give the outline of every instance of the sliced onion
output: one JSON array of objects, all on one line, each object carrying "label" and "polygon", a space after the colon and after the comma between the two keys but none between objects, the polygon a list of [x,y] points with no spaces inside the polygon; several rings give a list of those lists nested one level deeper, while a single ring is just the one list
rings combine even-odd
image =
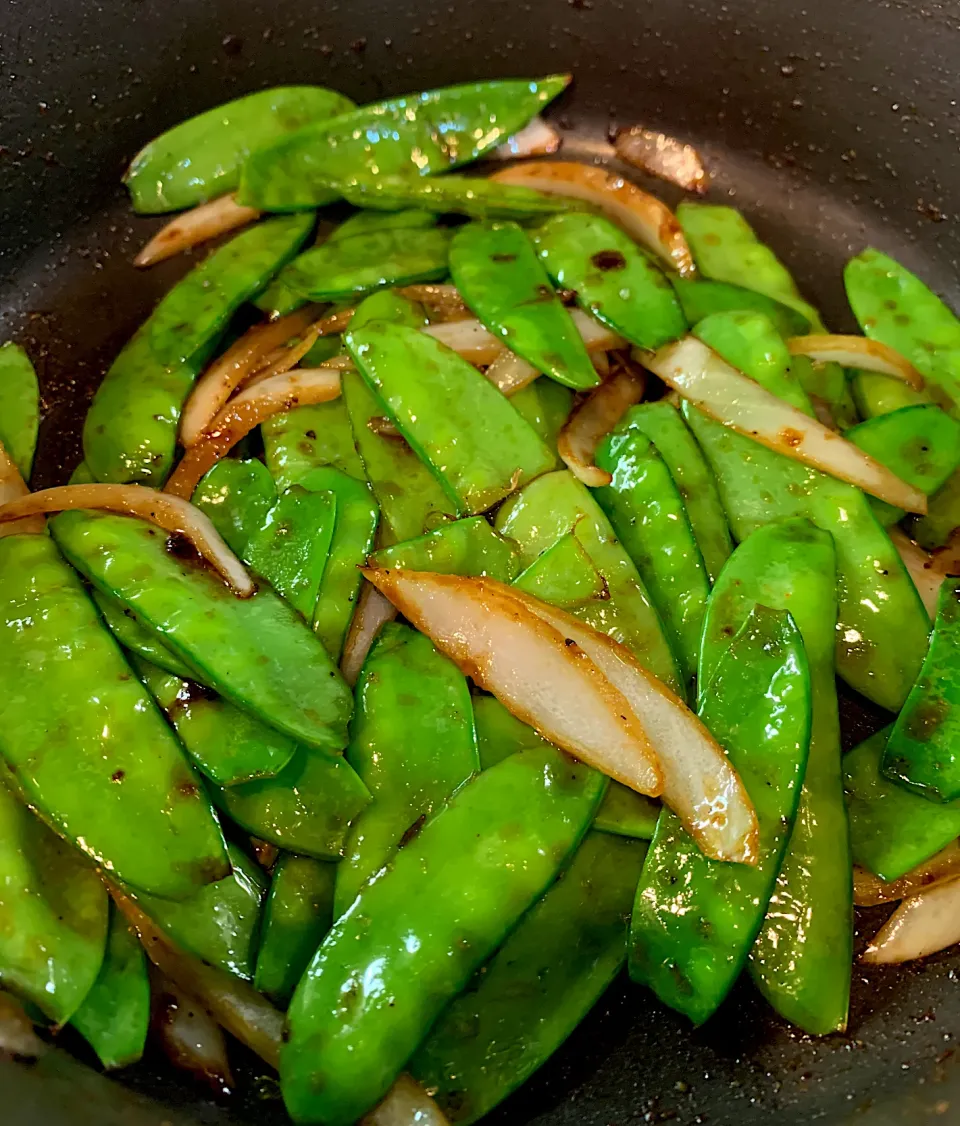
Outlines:
[{"label": "sliced onion", "polygon": [[854,866],[854,901],[857,906],[871,906],[903,899],[936,885],[960,876],[960,842],[953,841],[943,849],[896,880],[885,881],[865,869]]},{"label": "sliced onion", "polygon": [[536,368],[521,357],[507,350],[503,350],[486,369],[484,375],[506,396],[513,395],[536,380],[541,373]]},{"label": "sliced onion", "polygon": [[143,486],[100,483],[89,483],[56,487],[33,493],[22,499],[0,506],[0,523],[39,513],[51,513],[75,509],[103,510],[143,519],[175,535],[184,537],[198,554],[216,570],[235,594],[241,597],[250,597],[257,589],[240,562],[227,546],[208,517],[187,500]]},{"label": "sliced onion", "polygon": [[363,664],[373,643],[384,624],[397,616],[397,608],[374,586],[365,580],[345,643],[340,668],[345,680],[352,688],[356,683]]},{"label": "sliced onion", "polygon": [[398,1076],[384,1100],[360,1120],[357,1126],[449,1126],[448,1120],[434,1101],[418,1083],[405,1072]]},{"label": "sliced onion", "polygon": [[622,366],[609,378],[592,391],[573,411],[558,434],[557,449],[560,457],[577,478],[590,487],[599,487],[609,484],[612,479],[611,475],[594,464],[595,450],[601,439],[612,430],[629,407],[643,399],[645,380],[642,372],[632,367]]},{"label": "sliced onion", "polygon": [[[486,329],[479,321],[472,319],[431,325],[422,330],[476,366],[492,364],[507,350],[500,340]],[[589,353],[612,350],[623,346],[624,340],[579,308],[568,311]]]},{"label": "sliced onion", "polygon": [[596,352],[591,357],[593,365],[598,374],[605,380],[609,375],[611,370],[609,354],[605,352]]},{"label": "sliced onion", "polygon": [[345,309],[333,312],[317,321],[315,326],[318,332],[318,336],[334,335],[343,332],[349,325],[356,311],[355,306]]},{"label": "sliced onion", "polygon": [[759,384],[736,370],[699,340],[689,336],[646,357],[643,364],[709,416],[771,449],[857,486],[873,496],[911,512],[926,513],[928,501],[923,493],[894,475],[889,469],[822,424],[770,393]]},{"label": "sliced onion", "polygon": [[36,1059],[46,1051],[46,1045],[36,1034],[33,1024],[18,1000],[7,993],[0,991],[0,1057],[6,1056],[21,1060],[29,1060]]},{"label": "sliced onion", "polygon": [[275,350],[264,357],[263,365],[248,376],[242,385],[242,390],[276,376],[292,370],[310,350],[318,338],[318,333],[315,326],[306,330],[301,337],[289,346]]},{"label": "sliced onion", "polygon": [[298,406],[329,401],[340,396],[340,373],[334,369],[323,367],[309,370],[300,369],[274,376],[240,392],[226,404],[203,434],[202,438],[188,450],[165,486],[165,493],[185,498],[191,497],[200,479],[252,429],[274,415],[287,412]]},{"label": "sliced onion", "polygon": [[207,368],[195,385],[183,408],[180,424],[179,439],[184,447],[189,448],[199,440],[204,430],[228,400],[233,391],[247,379],[273,350],[307,329],[314,315],[315,306],[308,306],[276,321],[255,326],[238,339],[223,355]]},{"label": "sliced onion", "polygon": [[188,1072],[207,1086],[217,1095],[224,1096],[230,1094],[234,1085],[228,1062],[226,1044],[222,1030],[202,1005],[182,990],[169,978],[152,965],[150,974],[152,995],[151,1027],[165,1054],[174,1067]]},{"label": "sliced onion", "polygon": [[494,174],[492,179],[498,182],[528,187],[542,192],[576,198],[595,206],[637,241],[647,247],[685,277],[693,276],[696,271],[693,257],[680,225],[672,211],[659,200],[617,174],[600,167],[571,162],[533,161],[522,165],[510,166]]},{"label": "sliced onion", "polygon": [[845,367],[852,367],[892,377],[901,380],[917,390],[923,390],[925,383],[922,375],[906,358],[889,346],[878,341],[855,335],[820,334],[792,337],[786,342],[791,355],[805,356],[816,362],[834,362]]},{"label": "sliced onion", "polygon": [[643,730],[621,694],[608,681],[580,647],[518,600],[510,588],[492,580],[368,566],[363,573],[422,632],[478,684],[497,696],[510,711],[565,751],[641,793],[657,796],[662,786],[661,772]]},{"label": "sliced onion", "polygon": [[195,207],[177,216],[158,231],[134,258],[134,266],[147,267],[221,235],[247,225],[259,218],[260,212],[255,209],[237,204],[234,195],[230,194]]},{"label": "sliced onion", "polygon": [[929,555],[906,535],[901,529],[895,527],[888,529],[888,533],[910,576],[931,619],[935,617],[939,593],[946,573],[938,570],[935,558]]},{"label": "sliced onion", "polygon": [[618,130],[615,140],[615,150],[620,159],[644,171],[676,185],[687,191],[704,194],[709,186],[710,178],[696,149],[665,134],[636,125]]},{"label": "sliced onion", "polygon": [[[0,512],[10,503],[31,495],[20,474],[19,469],[7,453],[1,441],[0,444]],[[22,534],[43,534],[45,527],[45,519],[40,515],[0,524],[0,537]]]},{"label": "sliced onion", "polygon": [[537,116],[523,128],[502,144],[496,147],[490,155],[493,159],[504,160],[513,160],[554,154],[560,149],[562,142],[561,135],[541,117]]},{"label": "sliced onion", "polygon": [[880,930],[862,956],[864,962],[879,964],[900,963],[929,955],[960,942],[960,878],[956,878],[905,899]]},{"label": "sliced onion", "polygon": [[453,284],[415,284],[401,287],[396,291],[409,300],[418,302],[425,306],[432,320],[451,321],[470,319],[472,315],[462,298],[458,290]]}]

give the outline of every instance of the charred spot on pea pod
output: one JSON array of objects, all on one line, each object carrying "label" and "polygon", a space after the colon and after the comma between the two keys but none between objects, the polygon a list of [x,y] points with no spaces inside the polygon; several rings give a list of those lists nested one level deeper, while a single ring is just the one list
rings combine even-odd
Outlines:
[{"label": "charred spot on pea pod", "polygon": [[419,833],[423,827],[426,821],[426,814],[421,814],[405,831],[400,838],[397,847],[401,849],[411,842]]},{"label": "charred spot on pea pod", "polygon": [[596,252],[590,259],[591,263],[598,269],[605,272],[624,269],[627,264],[625,257],[621,252],[615,249],[609,249]]},{"label": "charred spot on pea pod", "polygon": [[206,686],[193,681],[186,680],[182,685],[175,698],[167,709],[168,714],[172,716],[176,713],[186,710],[191,703],[202,701],[214,701],[218,700],[218,694]]},{"label": "charred spot on pea pod", "polygon": [[121,769],[117,769],[111,776],[111,781],[117,783],[122,782],[125,776],[125,771]]},{"label": "charred spot on pea pod", "polygon": [[495,253],[490,256],[492,261],[499,263],[511,263],[516,261],[516,255],[511,253]]},{"label": "charred spot on pea pod", "polygon": [[918,741],[930,740],[950,714],[950,705],[941,698],[924,699],[910,713],[906,727],[909,737]]},{"label": "charred spot on pea pod", "polygon": [[186,562],[202,562],[202,557],[199,553],[190,539],[181,533],[177,532],[168,536],[166,542],[166,551],[171,555]]}]

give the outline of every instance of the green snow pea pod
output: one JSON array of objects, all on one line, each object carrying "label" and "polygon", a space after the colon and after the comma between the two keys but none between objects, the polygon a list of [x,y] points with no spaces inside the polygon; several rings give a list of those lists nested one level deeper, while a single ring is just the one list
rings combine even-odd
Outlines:
[{"label": "green snow pea pod", "polygon": [[382,1098],[416,1046],[450,1000],[460,993],[476,970],[490,957],[526,910],[543,894],[587,829],[606,786],[606,779],[550,749],[515,755],[475,777],[397,854],[384,876],[365,887],[345,916],[336,922],[302,978],[288,1010],[289,1039],[280,1050],[281,1089],[288,1112],[295,1121],[349,1126]]},{"label": "green snow pea pod", "polygon": [[571,609],[593,600],[606,598],[608,594],[606,582],[573,532],[564,536],[532,561],[524,571],[514,579],[514,585],[536,598],[565,609]]},{"label": "green snow pea pod", "polygon": [[355,445],[344,392],[343,396],[329,402],[299,407],[288,413],[274,416],[263,423],[261,427],[267,466],[278,490],[283,491],[298,483],[313,469],[329,466],[361,481],[365,479],[364,467]]},{"label": "green snow pea pod", "polygon": [[474,367],[434,339],[408,327],[379,322],[345,334],[346,346],[368,385],[383,401],[390,419],[418,455],[427,463],[454,501],[461,515],[473,515],[488,509],[519,486],[554,467],[553,455],[533,430],[510,405],[508,400]]},{"label": "green snow pea pod", "polygon": [[860,421],[852,388],[853,381],[848,382],[848,371],[833,362],[816,363],[805,356],[792,356],[790,364],[790,374],[793,382],[799,385],[810,400],[818,400],[827,407],[832,418],[840,430],[845,430]]},{"label": "green snow pea pod", "polygon": [[866,420],[906,407],[934,402],[927,390],[917,391],[899,379],[865,371],[855,371],[851,383],[851,389],[858,413]]},{"label": "green snow pea pod", "polygon": [[709,316],[720,313],[752,311],[763,314],[769,318],[783,338],[809,333],[810,323],[806,317],[795,309],[765,294],[738,285],[701,278],[694,279],[671,275],[669,280],[680,302],[685,318],[691,326]]},{"label": "green snow pea pod", "polygon": [[124,177],[135,210],[142,214],[154,214],[190,207],[234,190],[240,181],[240,170],[251,153],[298,129],[355,110],[354,102],[339,93],[317,86],[290,86],[265,90],[228,102],[178,124],[149,143],[134,158]]},{"label": "green snow pea pod", "polygon": [[688,690],[692,687],[696,674],[703,620],[711,585],[682,498],[666,465],[647,436],[628,420],[607,437],[596,451],[596,464],[613,475],[610,484],[594,490],[594,497],[607,516],[619,540],[638,569],[679,660]]},{"label": "green snow pea pod", "polygon": [[397,623],[385,624],[364,663],[356,689],[357,704],[346,758],[372,793],[373,801],[352,824],[344,858],[337,867],[334,915],[339,918],[362,890],[459,787],[480,769],[470,694],[465,678],[449,659],[437,652],[427,637]]},{"label": "green snow pea pod", "polygon": [[512,351],[561,384],[579,390],[595,386],[600,380],[574,322],[551,286],[549,277],[527,235],[515,222],[474,222],[461,227],[453,237],[450,247],[450,273],[465,302],[483,324]]},{"label": "green snow pea pod", "polygon": [[852,958],[852,880],[848,829],[842,784],[839,724],[834,669],[835,632],[837,604],[834,546],[829,535],[802,518],[775,522],[753,533],[732,556],[714,587],[705,624],[698,681],[704,701],[732,640],[756,605],[789,612],[800,631],[809,665],[812,703],[809,755],[796,819],[762,929],[751,953],[751,972],[765,996],[780,1014],[810,1034],[825,1034],[846,1026]]},{"label": "green snow pea pod", "polygon": [[589,833],[561,877],[532,908],[463,993],[449,1005],[409,1063],[410,1072],[433,1096],[451,1123],[468,1124],[482,1118],[540,1067],[559,1047],[603,994],[623,963],[626,947],[626,921],[646,849],[645,843]]},{"label": "green snow pea pod", "polygon": [[268,220],[241,233],[214,252],[170,290],[112,364],[95,395],[84,424],[83,439],[85,461],[96,480],[162,485],[172,465],[181,408],[200,370],[233,313],[294,255],[313,225],[311,216],[294,216]]},{"label": "green snow pea pod", "polygon": [[37,439],[39,423],[39,389],[36,373],[26,352],[19,346],[9,341],[0,346],[0,443],[14,462],[25,481],[29,481]]},{"label": "green snow pea pod", "polygon": [[264,210],[284,210],[319,206],[338,198],[328,187],[330,176],[373,175],[432,175],[473,160],[517,132],[569,84],[569,75],[556,75],[537,80],[497,80],[445,88],[400,97],[365,106],[330,123],[307,127],[256,153],[244,166],[239,201]]},{"label": "green snow pea pod", "polygon": [[285,852],[279,859],[274,869],[262,921],[262,935],[254,977],[254,987],[283,1007],[287,1004],[315,952],[332,925],[334,888],[337,869],[334,864]]},{"label": "green snow pea pod", "polygon": [[432,532],[374,553],[371,560],[378,566],[400,568],[466,576],[488,576],[509,584],[520,570],[518,554],[515,548],[495,531],[483,517],[472,517],[447,524]]},{"label": "green snow pea pod", "polygon": [[60,514],[50,522],[54,535],[69,560],[99,589],[113,596],[219,694],[290,736],[322,750],[335,751],[344,747],[351,704],[350,693],[328,655],[296,613],[269,589],[261,589],[247,600],[235,597],[214,574],[192,560],[181,560],[167,550],[166,538],[157,528],[132,518],[77,510]]},{"label": "green snow pea pod", "polygon": [[124,1067],[139,1061],[143,1054],[150,1018],[150,986],[143,947],[122,916],[115,908],[111,908],[109,929],[104,959],[96,981],[71,1019],[71,1023],[94,1049],[103,1067],[108,1070]]},{"label": "green snow pea pod", "polygon": [[232,551],[244,558],[250,539],[262,526],[270,510],[277,502],[277,489],[266,466],[257,459],[223,458],[200,480],[191,501],[209,517]]},{"label": "green snow pea pod", "polygon": [[[552,452],[556,453],[558,433],[572,411],[574,391],[543,376],[510,396],[511,404],[548,446]],[[560,458],[556,456],[556,466],[560,466]]]},{"label": "green snow pea pod", "polygon": [[94,984],[103,960],[108,928],[108,896],[98,875],[73,847],[64,842],[34,816],[4,784],[0,783],[0,911],[0,981],[5,987],[38,1007],[49,1020],[62,1025],[73,1016]]},{"label": "green snow pea pod", "polygon": [[844,779],[850,828],[851,849],[854,862],[885,880],[898,879],[960,836],[960,801],[936,803],[886,779],[880,771],[883,754],[892,729],[891,725],[877,732],[845,755],[843,761]]},{"label": "green snow pea pod", "polygon": [[700,708],[700,717],[725,750],[747,789],[756,810],[759,828],[758,864],[752,867],[707,859],[670,809],[662,811],[636,892],[630,930],[629,963],[631,978],[652,988],[660,999],[699,1025],[715,1012],[741,972],[762,924],[785,853],[796,814],[810,741],[811,709],[810,672],[799,631],[788,614],[756,605],[726,652],[719,659]]},{"label": "green snow pea pod", "polygon": [[576,616],[626,645],[647,668],[675,691],[683,691],[675,658],[663,631],[662,625],[635,565],[617,539],[609,522],[589,491],[570,472],[562,471],[546,475],[531,483],[500,508],[495,524],[497,531],[516,542],[521,552],[521,563],[526,566],[570,532],[574,535],[606,583],[609,597],[592,601],[573,609]]},{"label": "green snow pea pod", "polygon": [[108,631],[74,571],[63,560],[51,538],[41,535],[18,535],[0,539],[0,753],[8,768],[7,779],[44,818],[104,869],[140,889],[175,898],[190,896],[201,885],[222,877],[229,868],[220,831],[197,776]]},{"label": "green snow pea pod", "polygon": [[358,306],[350,322],[351,327],[356,330],[371,322],[380,320],[403,324],[415,329],[424,328],[429,322],[421,304],[412,301],[391,289],[377,291],[364,298]]},{"label": "green snow pea pod", "polygon": [[921,517],[915,517],[910,520],[910,534],[925,550],[932,551],[947,544],[956,528],[960,526],[960,470],[956,470],[950,477],[929,499],[927,514]]},{"label": "green snow pea pod", "polygon": [[90,592],[105,623],[122,647],[126,650],[176,677],[189,678],[195,675],[182,660],[158,640],[153,633],[141,625],[131,612],[110,596],[95,589]]},{"label": "green snow pea pod", "polygon": [[574,291],[579,305],[587,312],[635,345],[647,349],[654,349],[683,335],[687,329],[687,322],[675,293],[660,268],[644,254],[630,237],[604,217],[585,213],[572,213],[554,217],[541,226],[533,236],[535,246],[550,276],[557,285]]}]

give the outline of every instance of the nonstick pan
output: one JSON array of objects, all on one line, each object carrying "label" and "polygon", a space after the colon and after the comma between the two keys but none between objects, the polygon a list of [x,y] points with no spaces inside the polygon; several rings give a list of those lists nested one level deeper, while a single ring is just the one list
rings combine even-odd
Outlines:
[{"label": "nonstick pan", "polygon": [[[576,85],[551,112],[573,155],[587,155],[612,125],[642,122],[696,144],[714,172],[714,197],[733,201],[786,260],[837,331],[852,328],[840,284],[842,261],[870,242],[897,256],[956,307],[960,305],[960,228],[951,210],[960,195],[956,72],[960,54],[960,4],[893,0],[485,0],[362,0],[317,4],[307,0],[6,0],[0,10],[0,338],[17,338],[38,362],[43,384],[44,420],[34,488],[61,482],[79,459],[79,422],[106,364],[185,264],[178,260],[135,278],[129,259],[155,223],[132,219],[118,180],[124,164],[144,141],[189,114],[265,85],[319,81],[361,100],[474,78],[573,70]],[[960,989],[960,954],[950,951],[911,968],[856,968],[848,1033],[817,1041],[786,1030],[745,983],[700,1031],[626,982],[617,983],[550,1064],[490,1118],[492,1123],[608,1126],[650,1122],[730,1124],[960,1121]],[[95,1074],[81,1044],[65,1033],[60,1042],[82,1061],[55,1051],[30,1068],[0,1061],[1,1122],[16,1126],[145,1126],[285,1122],[274,1081],[236,1052],[239,1093],[218,1106],[155,1058],[109,1082]],[[844,702],[847,746],[878,725],[878,717],[847,697]],[[858,949],[883,919],[883,908],[858,917]]]}]

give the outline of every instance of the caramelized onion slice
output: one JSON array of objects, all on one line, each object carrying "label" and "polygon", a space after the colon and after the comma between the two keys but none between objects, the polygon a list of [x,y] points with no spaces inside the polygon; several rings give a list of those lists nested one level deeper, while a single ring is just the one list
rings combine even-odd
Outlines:
[{"label": "caramelized onion slice", "polygon": [[554,154],[560,149],[562,142],[560,134],[541,117],[537,116],[522,129],[492,151],[491,157],[500,160],[513,160]]},{"label": "caramelized onion slice", "polygon": [[960,876],[906,898],[880,930],[861,957],[864,962],[879,964],[900,963],[929,955],[960,942]]},{"label": "caramelized onion slice", "polygon": [[187,500],[143,486],[99,483],[62,486],[39,491],[19,500],[0,506],[0,523],[39,513],[51,513],[74,509],[88,509],[108,511],[145,520],[171,533],[186,538],[197,553],[217,571],[234,593],[241,597],[251,597],[256,588],[240,562],[227,546],[208,517]]},{"label": "caramelized onion slice", "polygon": [[248,376],[241,386],[245,389],[272,377],[292,370],[309,351],[319,337],[315,325],[305,331],[301,337],[288,346],[275,350],[264,357],[263,365]]},{"label": "caramelized onion slice", "polygon": [[960,842],[953,841],[943,849],[896,880],[885,881],[865,869],[854,866],[854,901],[857,906],[871,906],[903,899],[934,886],[960,876]]},{"label": "caramelized onion slice", "polygon": [[559,747],[638,792],[656,796],[661,790],[662,776],[648,740],[621,693],[614,688],[576,642],[553,627],[516,598],[510,588],[492,580],[368,566],[363,574],[419,629],[467,675],[496,696],[514,714]]},{"label": "caramelized onion slice", "polygon": [[230,1094],[235,1084],[229,1068],[226,1044],[222,1030],[203,1006],[154,966],[150,966],[150,975],[152,998],[151,1027],[164,1053],[174,1067],[188,1072],[218,1095],[223,1096]]},{"label": "caramelized onion slice", "polygon": [[710,178],[697,150],[693,147],[663,133],[636,125],[618,130],[615,140],[615,150],[620,159],[644,171],[676,185],[687,191],[704,194],[709,186]]},{"label": "caramelized onion slice", "polygon": [[259,218],[260,212],[255,209],[237,204],[233,193],[197,206],[177,216],[158,231],[134,258],[134,266],[147,267],[214,238],[247,225]]},{"label": "caramelized onion slice", "polygon": [[409,300],[418,302],[425,306],[431,320],[452,321],[470,319],[472,315],[455,286],[448,283],[414,284],[398,288],[397,292]]},{"label": "caramelized onion slice", "polygon": [[358,1126],[449,1126],[448,1120],[422,1087],[409,1074],[401,1073],[381,1103],[361,1119]]},{"label": "caramelized onion slice", "polygon": [[[0,513],[7,504],[31,495],[20,474],[19,469],[7,453],[1,441],[0,444]],[[40,514],[5,523],[0,523],[0,537],[21,534],[43,534],[45,527],[45,519]]]},{"label": "caramelized onion slice", "polygon": [[913,541],[898,527],[886,529],[891,540],[899,554],[918,592],[931,619],[935,617],[939,594],[946,572],[939,570],[937,559],[929,555]]},{"label": "caramelized onion slice", "polygon": [[372,645],[384,624],[397,617],[397,610],[389,600],[371,583],[364,581],[345,643],[340,668],[345,680],[352,688],[356,683],[363,664]]},{"label": "caramelized onion slice", "polygon": [[601,439],[612,430],[628,408],[642,399],[645,387],[645,380],[642,372],[632,367],[623,366],[596,388],[576,407],[559,432],[557,446],[560,457],[577,478],[590,487],[599,487],[609,484],[612,479],[611,475],[594,464],[595,451]]},{"label": "caramelized onion slice", "polygon": [[712,418],[771,449],[859,487],[868,493],[898,507],[921,514],[927,511],[926,495],[894,475],[889,469],[834,432],[769,392],[759,384],[736,370],[699,340],[689,336],[646,356],[644,364],[670,386]]},{"label": "caramelized onion slice", "polygon": [[816,362],[834,362],[846,367],[852,367],[896,378],[919,390],[924,388],[924,377],[906,358],[892,348],[878,341],[855,335],[816,334],[789,338],[786,344],[792,355],[805,356]]},{"label": "caramelized onion slice", "polygon": [[528,187],[542,192],[576,198],[596,207],[637,241],[645,246],[685,277],[693,276],[696,272],[693,256],[678,221],[670,209],[659,200],[617,174],[603,168],[574,162],[533,161],[525,164],[510,166],[494,174],[492,179],[498,182]]},{"label": "caramelized onion slice", "polygon": [[540,374],[539,370],[516,354],[504,349],[486,369],[484,375],[506,396],[513,395],[536,380]]}]

